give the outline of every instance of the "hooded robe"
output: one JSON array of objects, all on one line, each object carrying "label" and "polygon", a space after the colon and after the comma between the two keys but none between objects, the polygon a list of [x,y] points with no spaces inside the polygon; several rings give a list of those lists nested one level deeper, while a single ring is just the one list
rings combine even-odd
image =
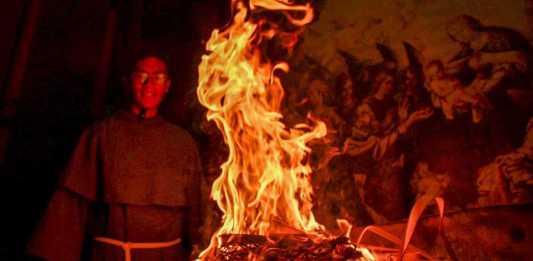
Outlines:
[{"label": "hooded robe", "polygon": [[105,237],[126,242],[164,242],[181,238],[181,243],[175,246],[157,249],[132,249],[131,254],[132,260],[183,260],[187,259],[193,242],[197,242],[200,219],[200,182],[202,173],[197,148],[191,136],[184,130],[165,121],[159,116],[147,119],[141,119],[126,111],[119,111],[107,119],[92,126],[83,133],[77,146],[46,211],[28,247],[29,254],[41,257],[51,261],[98,260],[124,260],[124,251],[119,247],[95,241],[93,237]]}]

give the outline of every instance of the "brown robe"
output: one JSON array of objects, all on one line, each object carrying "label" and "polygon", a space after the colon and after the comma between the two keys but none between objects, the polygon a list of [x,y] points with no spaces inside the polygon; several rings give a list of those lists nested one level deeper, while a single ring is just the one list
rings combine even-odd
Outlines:
[{"label": "brown robe", "polygon": [[191,243],[198,240],[198,231],[200,220],[200,194],[201,168],[197,148],[191,136],[185,131],[178,127],[166,122],[162,118],[140,119],[126,111],[119,111],[109,118],[95,125],[84,132],[44,216],[28,247],[29,254],[41,257],[51,261],[82,260],[88,257],[92,260],[123,260],[123,250],[119,247],[94,241],[94,237],[101,236],[123,241],[138,242],[154,242],[171,241],[181,237],[182,243],[176,246],[159,249],[144,249],[132,250],[132,260],[184,260],[188,258]]}]

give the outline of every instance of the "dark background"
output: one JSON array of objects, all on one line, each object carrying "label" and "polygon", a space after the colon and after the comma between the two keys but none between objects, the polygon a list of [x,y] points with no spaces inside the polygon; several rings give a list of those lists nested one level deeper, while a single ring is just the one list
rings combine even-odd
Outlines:
[{"label": "dark background", "polygon": [[213,28],[222,26],[229,12],[228,1],[212,0],[199,1],[177,0],[119,0],[115,1],[47,0],[25,0],[4,2],[0,11],[0,182],[1,213],[0,232],[0,260],[22,260],[23,249],[50,197],[61,169],[68,158],[82,130],[92,122],[108,115],[119,106],[122,89],[121,75],[133,54],[143,50],[157,50],[168,55],[173,66],[172,75],[173,79],[172,90],[162,109],[162,114],[170,121],[188,128],[191,120],[188,112],[194,91],[197,65],[206,39]]}]

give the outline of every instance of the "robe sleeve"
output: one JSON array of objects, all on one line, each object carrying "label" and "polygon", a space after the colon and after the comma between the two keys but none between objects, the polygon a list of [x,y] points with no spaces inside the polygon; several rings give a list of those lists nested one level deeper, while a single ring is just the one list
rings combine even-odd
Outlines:
[{"label": "robe sleeve", "polygon": [[29,243],[27,251],[29,255],[45,258],[50,261],[70,261],[80,260],[81,253],[85,238],[86,224],[91,204],[97,199],[98,193],[98,178],[100,167],[100,156],[98,134],[96,125],[84,131],[76,148],[60,179],[59,185],[54,193],[46,211],[40,222]]},{"label": "robe sleeve", "polygon": [[85,230],[87,218],[87,214],[89,210],[89,202],[79,195],[64,188],[59,188],[54,194],[45,213],[32,238],[28,245],[27,252],[30,256],[39,257],[49,261],[76,261],[80,260],[85,234]]},{"label": "robe sleeve", "polygon": [[60,184],[64,187],[72,191],[77,193],[85,198],[94,201],[98,199],[99,177],[102,167],[101,168],[102,163],[101,159],[102,155],[101,146],[101,137],[103,132],[102,128],[96,125],[87,130],[83,133],[77,146],[71,158],[64,171]]},{"label": "robe sleeve", "polygon": [[373,158],[377,160],[381,159],[389,150],[395,143],[398,139],[399,135],[397,131],[393,131],[393,132],[383,137],[380,137],[377,141],[374,147],[373,152]]}]

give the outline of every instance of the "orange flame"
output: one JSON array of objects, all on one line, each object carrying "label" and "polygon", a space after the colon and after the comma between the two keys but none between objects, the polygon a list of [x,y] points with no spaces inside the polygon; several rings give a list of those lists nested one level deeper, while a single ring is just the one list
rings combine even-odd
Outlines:
[{"label": "orange flame", "polygon": [[[306,144],[312,140],[326,136],[326,125],[321,121],[308,117],[314,125],[300,124],[288,129],[281,121],[280,105],[285,94],[280,80],[275,73],[279,71],[288,72],[289,66],[285,63],[272,64],[263,53],[260,45],[263,40],[272,39],[275,35],[287,36],[287,33],[279,31],[276,27],[261,27],[261,21],[255,23],[251,21],[249,12],[259,8],[278,11],[285,15],[287,21],[296,26],[306,25],[313,20],[313,11],[310,5],[294,5],[291,0],[249,0],[248,6],[241,0],[232,0],[232,6],[235,13],[232,23],[223,31],[214,30],[206,46],[207,54],[203,56],[199,68],[199,83],[197,89],[197,95],[200,103],[208,109],[207,116],[208,120],[214,121],[221,132],[229,149],[228,159],[221,167],[221,174],[213,183],[211,195],[224,214],[222,225],[212,238],[210,247],[201,254],[201,258],[206,259],[210,251],[217,247],[218,236],[226,234],[251,234],[267,236],[274,233],[284,233],[289,230],[310,235],[316,235],[320,238],[326,234],[324,227],[316,221],[312,211],[312,187],[310,183],[311,168],[305,161],[311,150]],[[289,35],[289,43],[284,47],[293,48],[296,37]]]},{"label": "orange flame", "polygon": [[[302,124],[288,130],[281,121],[280,107],[284,92],[279,78],[274,75],[277,70],[288,71],[287,63],[272,64],[266,61],[258,47],[263,37],[271,38],[276,32],[259,32],[257,24],[247,21],[248,10],[241,1],[232,1],[237,11],[232,24],[223,32],[214,30],[207,44],[208,54],[203,56],[199,69],[199,82],[197,93],[200,103],[208,108],[207,118],[215,122],[223,134],[225,141],[229,148],[229,158],[221,167],[222,173],[214,182],[211,195],[224,213],[223,224],[217,234],[251,234],[266,235],[280,229],[280,225],[306,232],[318,231],[322,229],[313,216],[311,198],[312,188],[309,182],[310,167],[302,163],[310,150],[306,145],[310,140],[324,136],[327,132],[323,122],[317,122],[314,128]],[[279,0],[250,0],[250,11],[258,7],[284,11],[289,21],[297,26],[311,22],[313,16],[311,6],[292,6],[287,2]],[[294,17],[289,11],[304,12],[304,17],[300,19]]]}]

